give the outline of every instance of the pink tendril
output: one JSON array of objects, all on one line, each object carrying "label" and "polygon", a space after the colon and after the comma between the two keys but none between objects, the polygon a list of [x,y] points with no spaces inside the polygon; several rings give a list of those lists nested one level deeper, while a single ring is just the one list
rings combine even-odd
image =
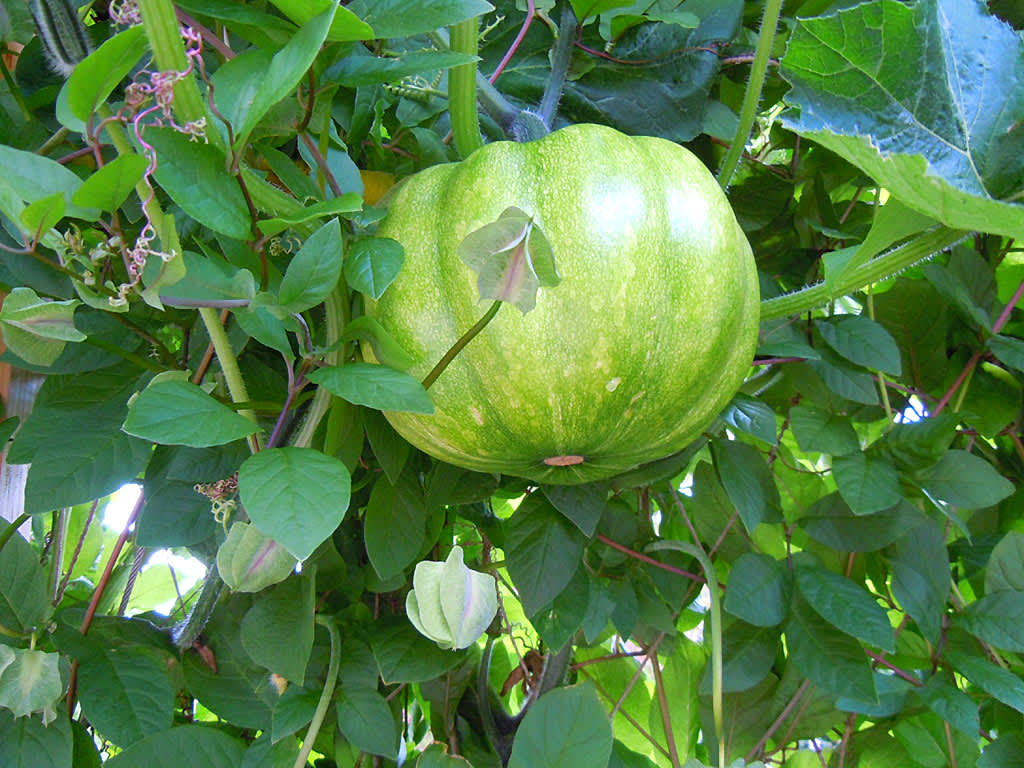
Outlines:
[{"label": "pink tendril", "polygon": [[527,0],[528,8],[526,17],[516,37],[495,71],[489,78],[489,82],[493,84],[504,70],[520,46],[536,14],[535,4],[534,0]]}]

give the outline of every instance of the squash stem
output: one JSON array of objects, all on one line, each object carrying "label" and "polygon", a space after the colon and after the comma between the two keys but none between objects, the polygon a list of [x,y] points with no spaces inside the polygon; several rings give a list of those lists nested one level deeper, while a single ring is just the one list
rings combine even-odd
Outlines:
[{"label": "squash stem", "polygon": [[324,686],[311,722],[308,729],[300,751],[294,763],[295,768],[305,766],[325,717],[336,685],[339,670],[341,645],[340,636],[337,626],[333,618],[326,618],[318,614],[314,620],[328,631],[330,638],[330,654],[328,668]]},{"label": "squash stem", "polygon": [[559,35],[552,58],[552,69],[538,109],[538,114],[544,125],[550,129],[556,113],[569,70],[576,34],[577,20],[570,1],[565,0],[559,26]]},{"label": "squash stem", "polygon": [[431,386],[465,346],[477,335],[481,332],[497,313],[503,302],[497,299],[479,321],[464,334],[455,343],[427,375],[422,382],[423,388],[428,390]]}]

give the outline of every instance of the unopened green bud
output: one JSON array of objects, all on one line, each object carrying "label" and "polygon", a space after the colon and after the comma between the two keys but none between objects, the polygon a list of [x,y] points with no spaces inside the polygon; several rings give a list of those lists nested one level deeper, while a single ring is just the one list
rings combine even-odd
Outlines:
[{"label": "unopened green bud", "polygon": [[496,585],[492,576],[472,570],[465,565],[461,547],[455,545],[445,562],[423,561],[417,564],[413,578],[413,589],[407,594],[406,609],[410,620],[420,633],[433,640],[442,648],[454,650],[464,649],[477,641],[497,613],[497,598]]}]

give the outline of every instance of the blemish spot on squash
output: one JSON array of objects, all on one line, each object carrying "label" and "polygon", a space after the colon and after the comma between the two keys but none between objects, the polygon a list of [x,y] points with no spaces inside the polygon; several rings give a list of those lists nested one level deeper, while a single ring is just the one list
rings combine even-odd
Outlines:
[{"label": "blemish spot on squash", "polygon": [[621,382],[621,377],[615,377],[610,380],[606,383],[605,387],[608,392],[614,392],[618,387]]},{"label": "blemish spot on squash", "polygon": [[549,466],[572,466],[580,464],[585,461],[585,457],[578,455],[563,455],[559,456],[554,456],[543,459],[543,463]]}]

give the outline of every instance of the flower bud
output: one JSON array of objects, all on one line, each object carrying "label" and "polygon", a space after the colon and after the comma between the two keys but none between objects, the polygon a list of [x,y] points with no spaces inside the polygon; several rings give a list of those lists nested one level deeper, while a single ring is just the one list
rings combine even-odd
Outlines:
[{"label": "flower bud", "polygon": [[413,578],[413,589],[407,594],[406,609],[410,620],[420,633],[433,640],[442,648],[454,650],[464,649],[476,642],[496,615],[497,609],[496,585],[492,576],[472,570],[465,565],[461,547],[454,546],[446,561],[423,561],[417,564]]}]

